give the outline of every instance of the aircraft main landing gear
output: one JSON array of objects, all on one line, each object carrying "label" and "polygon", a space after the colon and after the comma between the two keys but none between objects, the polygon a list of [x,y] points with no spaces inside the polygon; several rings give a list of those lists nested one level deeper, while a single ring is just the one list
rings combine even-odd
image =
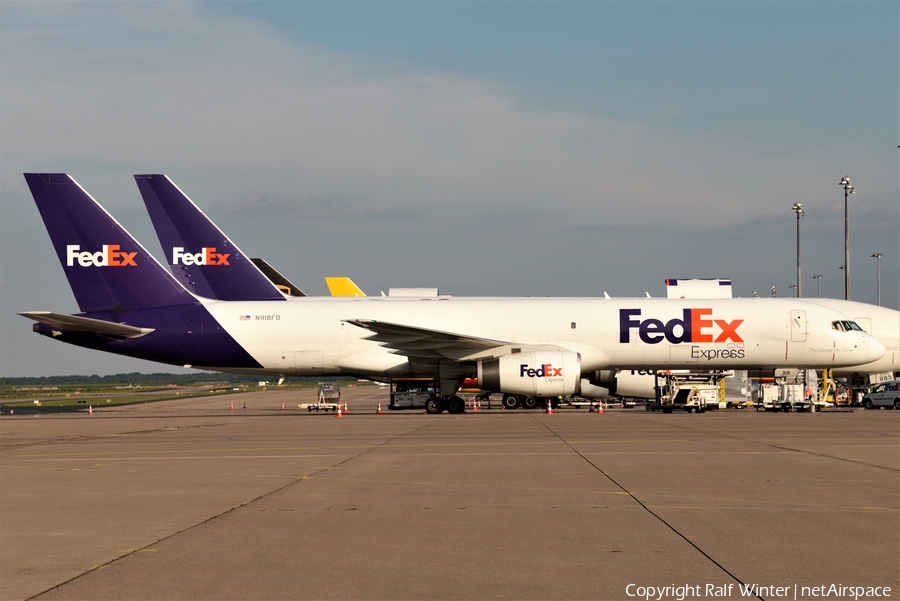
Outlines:
[{"label": "aircraft main landing gear", "polygon": [[465,403],[464,399],[455,395],[450,397],[443,397],[433,396],[428,399],[425,404],[425,409],[428,414],[437,414],[441,413],[445,410],[451,414],[462,414],[465,410]]}]

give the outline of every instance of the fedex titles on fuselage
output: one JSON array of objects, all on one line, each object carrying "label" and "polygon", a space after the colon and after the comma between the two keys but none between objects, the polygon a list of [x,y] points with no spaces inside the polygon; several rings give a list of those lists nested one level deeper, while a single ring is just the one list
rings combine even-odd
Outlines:
[{"label": "fedex titles on fuselage", "polygon": [[230,253],[217,253],[215,247],[203,247],[199,253],[184,252],[184,247],[173,247],[172,252],[172,264],[175,265],[230,265],[228,258]]},{"label": "fedex titles on fuselage", "polygon": [[632,330],[637,329],[638,338],[645,344],[657,344],[665,340],[671,344],[692,343],[729,343],[725,349],[705,349],[698,346],[691,346],[691,358],[708,360],[723,359],[742,359],[746,356],[743,347],[744,341],[737,331],[744,319],[730,320],[712,319],[712,308],[685,308],[681,319],[675,317],[665,322],[655,318],[641,319],[641,309],[620,309],[620,343],[630,343],[632,339]]}]

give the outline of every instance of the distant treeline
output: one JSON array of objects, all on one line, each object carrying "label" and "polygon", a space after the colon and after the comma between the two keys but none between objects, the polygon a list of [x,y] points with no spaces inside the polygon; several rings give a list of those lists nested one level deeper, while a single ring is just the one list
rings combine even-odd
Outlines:
[{"label": "distant treeline", "polygon": [[[16,386],[119,385],[161,386],[173,384],[181,386],[197,384],[226,383],[230,384],[241,383],[256,383],[266,380],[274,384],[280,379],[276,376],[244,375],[238,374],[216,373],[179,374],[163,373],[146,374],[134,372],[132,373],[102,376],[94,375],[78,375],[35,377],[0,377],[0,386]],[[312,381],[357,381],[355,377],[293,377],[285,378],[285,383]]]}]

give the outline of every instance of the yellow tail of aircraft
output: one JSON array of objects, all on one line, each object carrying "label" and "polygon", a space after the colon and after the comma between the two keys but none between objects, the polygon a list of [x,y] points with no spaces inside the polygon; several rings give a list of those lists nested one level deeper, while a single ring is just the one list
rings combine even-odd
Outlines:
[{"label": "yellow tail of aircraft", "polygon": [[332,296],[337,297],[364,297],[366,296],[361,289],[359,289],[351,279],[347,277],[325,277],[326,282]]}]

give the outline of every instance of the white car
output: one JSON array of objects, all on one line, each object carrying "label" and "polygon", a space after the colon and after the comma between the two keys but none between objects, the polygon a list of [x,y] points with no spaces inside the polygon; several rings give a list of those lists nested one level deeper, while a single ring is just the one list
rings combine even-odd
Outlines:
[{"label": "white car", "polygon": [[863,397],[862,404],[867,409],[873,409],[880,406],[889,407],[900,410],[900,380],[892,380],[878,385],[870,392]]}]

